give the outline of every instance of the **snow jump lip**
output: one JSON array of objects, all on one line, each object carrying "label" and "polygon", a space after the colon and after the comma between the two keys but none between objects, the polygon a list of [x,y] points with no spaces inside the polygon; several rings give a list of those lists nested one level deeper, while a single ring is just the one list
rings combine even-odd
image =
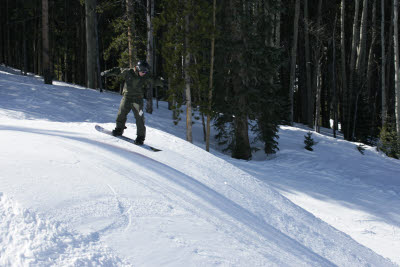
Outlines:
[{"label": "snow jump lip", "polygon": [[[262,236],[265,240],[269,240],[273,244],[270,257],[274,258],[274,253],[278,250],[287,251],[290,247],[291,254],[300,260],[306,261],[312,265],[325,266],[335,266],[333,263],[314,252],[309,248],[283,233],[243,207],[209,187],[182,172],[141,153],[115,145],[88,138],[75,136],[71,133],[63,131],[37,129],[25,127],[7,126],[0,126],[0,130],[20,131],[29,133],[59,137],[70,139],[75,141],[88,143],[92,145],[100,147],[114,153],[122,152],[135,155],[135,158],[128,157],[128,161],[137,161],[137,157],[145,159],[144,166],[150,171],[160,174],[167,179],[155,181],[163,183],[164,188],[179,198],[183,199],[187,203],[196,203],[197,207],[204,207],[211,211],[208,212],[228,224],[239,232],[244,232],[245,228],[241,227],[223,217],[228,216],[243,225],[248,227],[246,235],[252,235],[256,234]],[[196,196],[192,197],[188,194],[183,194],[181,190],[177,190],[167,183],[172,183]],[[210,205],[212,209],[205,207],[204,203],[196,200],[196,197],[201,199],[208,205]],[[219,210],[217,215],[212,208]]]}]

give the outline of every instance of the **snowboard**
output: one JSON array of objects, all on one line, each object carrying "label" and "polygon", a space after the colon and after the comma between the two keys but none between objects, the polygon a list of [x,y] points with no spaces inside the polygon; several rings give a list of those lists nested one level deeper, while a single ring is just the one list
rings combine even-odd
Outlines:
[{"label": "snowboard", "polygon": [[162,151],[162,150],[155,148],[146,144],[140,145],[135,143],[135,140],[132,139],[128,137],[121,135],[123,136],[114,136],[112,135],[112,131],[106,129],[99,125],[96,125],[95,128],[98,131],[105,134],[115,137],[133,144],[139,146],[143,148],[151,151],[156,152]]}]

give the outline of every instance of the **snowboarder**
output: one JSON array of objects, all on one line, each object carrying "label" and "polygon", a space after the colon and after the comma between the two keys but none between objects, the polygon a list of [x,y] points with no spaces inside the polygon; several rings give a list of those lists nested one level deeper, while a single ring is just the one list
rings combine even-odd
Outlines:
[{"label": "snowboarder", "polygon": [[115,136],[121,136],[126,128],[127,116],[132,109],[136,120],[137,132],[137,137],[134,143],[141,145],[143,144],[146,136],[146,131],[143,107],[143,96],[146,91],[146,86],[151,82],[153,82],[155,86],[163,86],[163,78],[155,78],[149,73],[150,67],[146,61],[139,61],[135,68],[123,69],[116,67],[101,73],[101,76],[121,76],[124,80],[123,96],[120,105],[116,121],[116,128],[111,132]]}]

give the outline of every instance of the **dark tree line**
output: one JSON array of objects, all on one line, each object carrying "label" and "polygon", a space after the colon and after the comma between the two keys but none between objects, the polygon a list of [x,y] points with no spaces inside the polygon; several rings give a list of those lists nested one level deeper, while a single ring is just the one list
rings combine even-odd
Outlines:
[{"label": "dark tree line", "polygon": [[[179,123],[182,105],[186,107],[187,141],[192,141],[192,124],[199,120],[202,124],[208,151],[211,118],[218,132],[217,139],[231,151],[234,158],[251,159],[252,145],[248,132],[254,132],[259,140],[264,143],[264,150],[268,155],[278,150],[278,125],[283,124],[303,123],[319,132],[321,127],[331,128],[335,135],[339,129],[347,140],[374,144],[391,156],[398,157],[400,153],[400,97],[398,27],[398,0],[335,0],[94,0],[0,0],[0,63],[21,69],[22,73],[32,72],[44,76],[46,84],[55,79],[95,88],[120,89],[120,81],[113,79],[101,80],[99,73],[114,66],[131,67],[140,59],[146,59],[151,63],[154,73],[166,78],[165,90],[159,92],[149,88],[147,97],[168,100],[175,123]],[[147,112],[152,112],[152,101],[148,101]],[[192,116],[195,110],[200,117]]]}]

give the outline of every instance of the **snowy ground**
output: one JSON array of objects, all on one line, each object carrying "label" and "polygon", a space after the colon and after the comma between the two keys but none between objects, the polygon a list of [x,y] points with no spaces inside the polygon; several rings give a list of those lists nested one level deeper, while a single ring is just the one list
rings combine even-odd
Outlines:
[{"label": "snowy ground", "polygon": [[[184,125],[173,126],[170,113],[163,102],[152,115],[146,114],[148,135],[146,142],[164,151],[155,153],[98,132],[93,127],[98,124],[110,129],[114,127],[114,122],[120,99],[119,94],[105,93],[57,82],[53,86],[46,85],[37,77],[22,77],[18,71],[0,67],[0,266],[88,266],[92,265],[111,266],[371,266],[400,265],[400,162],[386,157],[369,147],[363,156],[356,149],[355,144],[322,135],[313,135],[318,144],[313,152],[303,150],[303,140],[307,130],[297,127],[280,127],[280,151],[273,157],[267,158],[259,151],[251,162],[235,160],[221,153],[217,145],[212,142],[212,153],[205,153],[200,122],[194,125],[194,145],[184,141]],[[131,113],[126,136],[135,137],[135,125]]]}]

